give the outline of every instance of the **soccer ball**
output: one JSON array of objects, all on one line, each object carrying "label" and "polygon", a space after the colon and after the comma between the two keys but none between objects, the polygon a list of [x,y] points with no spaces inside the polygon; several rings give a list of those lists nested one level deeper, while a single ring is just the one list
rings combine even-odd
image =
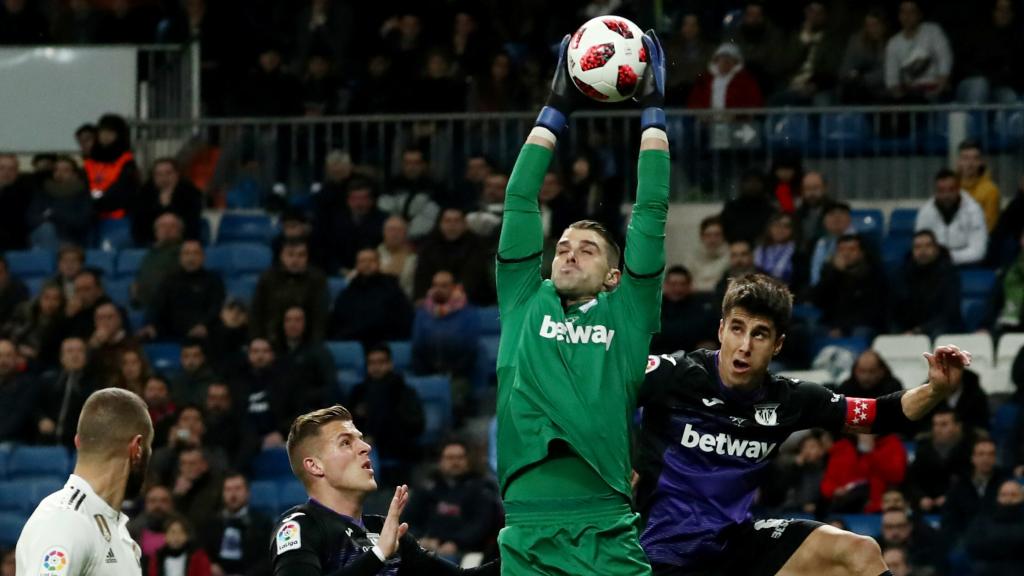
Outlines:
[{"label": "soccer ball", "polygon": [[569,75],[579,90],[590,98],[603,102],[618,102],[632,97],[646,68],[647,56],[642,40],[643,32],[635,23],[617,16],[603,16],[592,19],[581,26],[570,39],[567,62]]}]

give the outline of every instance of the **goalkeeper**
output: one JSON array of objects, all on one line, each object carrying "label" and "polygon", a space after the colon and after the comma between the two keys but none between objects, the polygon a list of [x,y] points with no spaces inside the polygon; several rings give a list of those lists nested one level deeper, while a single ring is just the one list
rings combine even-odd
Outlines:
[{"label": "goalkeeper", "polygon": [[638,542],[638,516],[631,508],[630,428],[643,378],[651,335],[659,330],[670,165],[662,106],[665,80],[662,48],[652,31],[642,39],[649,62],[636,98],[643,110],[637,193],[624,256],[604,226],[590,220],[571,224],[558,239],[550,280],[541,279],[542,227],[537,198],[557,140],[566,125],[566,118],[583,98],[569,77],[565,61],[569,35],[563,41],[549,99],[519,156],[509,182],[497,258],[497,288],[502,329],[498,357],[498,471],[506,513],[506,525],[499,537],[503,574],[579,574],[628,575],[651,574],[648,561]]}]

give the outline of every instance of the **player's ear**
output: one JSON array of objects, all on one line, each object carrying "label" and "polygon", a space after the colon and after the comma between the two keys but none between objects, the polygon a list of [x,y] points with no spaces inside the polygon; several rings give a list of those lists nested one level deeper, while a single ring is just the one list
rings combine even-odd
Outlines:
[{"label": "player's ear", "polygon": [[718,330],[718,341],[720,345],[723,342],[724,326],[724,318],[722,318],[719,323]]},{"label": "player's ear", "polygon": [[303,467],[310,476],[317,477],[323,477],[325,474],[321,461],[317,458],[313,457],[308,457],[303,460]]},{"label": "player's ear", "polygon": [[773,352],[773,356],[777,355],[781,352],[786,336],[785,334],[780,334],[776,339]]},{"label": "player's ear", "polygon": [[74,443],[76,450],[80,450],[80,444],[81,444],[79,435],[76,433],[74,437]]},{"label": "player's ear", "polygon": [[604,287],[608,290],[614,290],[620,284],[621,280],[621,271],[616,268],[611,268],[607,273],[604,282]]}]

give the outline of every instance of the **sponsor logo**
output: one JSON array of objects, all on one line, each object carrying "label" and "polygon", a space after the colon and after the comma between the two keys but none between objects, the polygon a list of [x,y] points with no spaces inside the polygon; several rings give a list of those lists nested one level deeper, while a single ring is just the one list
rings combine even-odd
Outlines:
[{"label": "sponsor logo", "polygon": [[832,393],[830,401],[832,403],[837,403],[841,400],[841,396],[839,394],[833,393]]},{"label": "sponsor logo", "polygon": [[44,555],[41,566],[42,570],[41,575],[58,575],[66,573],[67,568],[70,561],[67,551],[58,545],[49,549]]},{"label": "sponsor logo", "polygon": [[762,426],[777,426],[777,409],[780,405],[777,403],[773,403],[771,404],[759,404],[755,405],[755,421]]},{"label": "sponsor logo", "polygon": [[710,434],[703,434],[696,430],[688,422],[684,429],[680,444],[687,448],[695,448],[707,453],[748,458],[760,462],[769,456],[778,444],[744,439],[736,439],[726,433]]},{"label": "sponsor logo", "polygon": [[746,425],[748,421],[747,419],[740,417],[733,416],[729,416],[729,420],[734,424],[741,427]]},{"label": "sponsor logo", "polygon": [[791,521],[784,519],[771,519],[767,520],[759,520],[754,523],[754,530],[773,530],[770,538],[777,539],[781,537]]},{"label": "sponsor logo", "polygon": [[550,315],[545,315],[539,333],[541,337],[574,344],[603,344],[608,351],[616,331],[601,325],[576,326],[570,322],[561,322],[553,320]]},{"label": "sponsor logo", "polygon": [[112,548],[108,548],[108,552],[105,559],[105,564],[113,564],[118,562]]},{"label": "sponsor logo", "polygon": [[725,403],[723,400],[716,398],[707,399],[709,398],[703,398],[702,400],[704,405],[707,407],[712,407],[718,405],[724,405]]},{"label": "sponsor logo", "polygon": [[661,361],[660,357],[652,355],[649,355],[645,372],[647,374],[657,369],[660,365]]},{"label": "sponsor logo", "polygon": [[299,524],[292,521],[288,521],[279,528],[276,537],[277,553],[281,554],[290,550],[301,548],[301,532]]}]

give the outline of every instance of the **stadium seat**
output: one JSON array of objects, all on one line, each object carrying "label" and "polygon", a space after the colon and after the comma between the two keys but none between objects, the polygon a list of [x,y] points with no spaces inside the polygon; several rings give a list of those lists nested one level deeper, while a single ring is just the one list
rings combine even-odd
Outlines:
[{"label": "stadium seat", "polygon": [[134,278],[119,278],[121,279],[104,280],[103,284],[106,295],[118,306],[124,309],[131,308],[131,286],[134,281]]},{"label": "stadium seat", "polygon": [[263,192],[258,182],[250,178],[243,178],[227,191],[226,196],[226,204],[229,209],[245,209],[258,208],[262,205]]},{"label": "stadium seat", "polygon": [[55,271],[55,254],[48,250],[12,250],[4,253],[9,273],[17,278],[45,277],[52,276]]},{"label": "stadium seat", "polygon": [[274,234],[274,227],[269,216],[254,214],[225,214],[220,221],[217,237],[217,244],[224,244],[236,242],[254,242],[269,245]]},{"label": "stadium seat", "polygon": [[827,384],[832,383],[833,379],[829,371],[820,369],[818,370],[783,370],[779,372],[780,375],[792,379],[821,384]]},{"label": "stadium seat", "polygon": [[493,378],[496,378],[496,372],[499,342],[499,336],[482,336],[478,341],[478,347],[474,381],[474,393],[478,394],[489,386]]},{"label": "stadium seat", "polygon": [[128,332],[133,333],[147,324],[147,315],[146,311],[142,310],[128,309],[127,312]]},{"label": "stadium seat", "polygon": [[334,361],[336,370],[340,371],[345,370],[351,371],[361,377],[365,374],[365,356],[363,348],[360,342],[356,341],[328,341],[325,344],[331,354]]},{"label": "stadium seat", "polygon": [[992,436],[1000,450],[1000,461],[1005,464],[1017,463],[1017,455],[1012,448],[1016,445],[1015,438],[1018,419],[1020,415],[1020,405],[1014,402],[1006,402],[997,409],[992,416],[991,423],[991,430]]},{"label": "stadium seat", "polygon": [[328,281],[329,303],[332,307],[338,296],[347,286],[347,279],[340,277],[329,277]]},{"label": "stadium seat", "polygon": [[866,149],[870,131],[867,120],[864,114],[855,112],[825,113],[821,116],[820,135],[821,152],[826,155],[848,156],[857,154]]},{"label": "stadium seat", "polygon": [[[950,145],[951,124],[963,122],[964,133],[957,140],[978,138],[987,131],[985,112],[979,111],[951,113],[947,111],[940,111],[927,115],[923,129],[924,137],[924,148],[927,153],[938,154],[944,154],[948,152]],[[959,144],[955,141],[953,147]]]},{"label": "stadium seat", "polygon": [[113,251],[107,251],[95,249],[86,250],[85,261],[85,267],[100,271],[104,278],[109,279],[115,277],[117,253]]},{"label": "stadium seat", "polygon": [[912,244],[913,240],[911,235],[891,235],[886,237],[882,240],[881,249],[881,255],[885,269],[890,278],[900,269],[906,260],[912,248]]},{"label": "stadium seat", "polygon": [[13,548],[20,536],[22,528],[26,521],[24,515],[20,514],[0,513],[0,547],[9,549]]},{"label": "stadium seat", "polygon": [[305,503],[309,498],[302,484],[292,477],[286,480],[278,481],[277,484],[279,507],[280,512],[297,505]]},{"label": "stadium seat", "polygon": [[1013,362],[1021,348],[1024,347],[1024,333],[1006,333],[1001,336],[998,342],[996,356],[996,366],[1012,366]]},{"label": "stadium seat", "polygon": [[821,350],[828,346],[835,346],[849,350],[852,355],[856,357],[869,348],[869,342],[867,338],[859,337],[831,338],[833,337],[818,337],[813,339],[811,349],[811,358],[816,357]]},{"label": "stadium seat", "polygon": [[273,481],[261,480],[251,482],[250,487],[250,505],[255,509],[271,517],[277,516],[280,508],[276,485]]},{"label": "stadium seat", "polygon": [[412,347],[410,341],[391,341],[387,343],[390,350],[394,367],[394,371],[398,373],[403,373],[410,370],[412,362]]},{"label": "stadium seat", "polygon": [[500,335],[500,327],[498,306],[492,306],[490,307],[481,307],[477,309],[478,313],[480,328],[480,334],[484,336],[496,335]]},{"label": "stadium seat", "polygon": [[[886,362],[901,381],[900,375],[910,376],[912,380],[916,381],[919,373],[923,378],[927,373],[927,365],[921,355],[932,350],[930,337],[923,335],[879,335],[873,340],[872,347]],[[914,383],[904,381],[904,386],[912,386]]]},{"label": "stadium seat", "polygon": [[450,379],[446,376],[436,376],[408,377],[406,380],[409,385],[416,390],[423,405],[426,422],[426,426],[419,442],[423,445],[429,445],[439,441],[442,436],[452,426],[453,414]]},{"label": "stadium seat", "polygon": [[0,513],[12,513],[21,514],[27,517],[31,512],[34,507],[32,504],[32,483],[21,480],[0,482]]},{"label": "stadium seat", "polygon": [[795,304],[792,309],[792,318],[796,321],[802,321],[809,324],[815,324],[821,317],[822,313],[820,309],[810,304],[805,304]]},{"label": "stadium seat", "polygon": [[852,225],[858,234],[863,236],[877,248],[881,247],[882,238],[884,226],[884,215],[882,211],[877,209],[855,209],[851,211]]},{"label": "stadium seat", "polygon": [[934,344],[936,346],[953,344],[964,350],[970,351],[972,355],[972,369],[977,371],[981,369],[989,369],[994,366],[995,352],[991,335],[979,333],[963,333],[961,334],[943,334],[936,338]]},{"label": "stadium seat", "polygon": [[172,342],[159,342],[143,345],[144,351],[150,363],[155,370],[161,373],[181,371],[180,354],[181,356],[181,348],[180,344]]},{"label": "stadium seat", "polygon": [[846,524],[848,530],[853,533],[876,538],[881,535],[881,514],[845,514],[839,516]]},{"label": "stadium seat", "polygon": [[963,322],[965,331],[972,332],[982,327],[988,307],[988,300],[979,298],[962,298],[960,305]]},{"label": "stadium seat", "polygon": [[996,273],[991,269],[964,269],[959,272],[961,286],[961,294],[963,298],[972,298],[987,299],[995,285],[996,279]]},{"label": "stadium seat", "polygon": [[9,456],[8,467],[8,478],[13,479],[36,479],[47,478],[65,480],[68,473],[69,465],[69,456],[66,448],[53,446],[17,446]]},{"label": "stadium seat", "polygon": [[32,481],[29,485],[30,493],[30,499],[31,509],[33,509],[45,498],[51,494],[61,489],[66,484],[66,479],[59,480],[56,477],[52,478],[45,478]]},{"label": "stadium seat", "polygon": [[797,149],[804,149],[810,140],[811,128],[809,119],[806,114],[786,114],[768,116],[765,133],[769,144],[774,148]]},{"label": "stadium seat", "polygon": [[118,252],[116,262],[116,276],[119,278],[134,278],[136,275],[147,252],[147,249],[126,249]]},{"label": "stadium seat", "polygon": [[891,211],[887,235],[891,237],[898,236],[913,237],[918,209],[898,208]]},{"label": "stadium seat", "polygon": [[289,462],[286,450],[283,448],[272,448],[264,449],[256,455],[251,464],[252,470],[252,478],[255,480],[272,480],[291,477],[292,473]]},{"label": "stadium seat", "polygon": [[199,240],[203,246],[209,246],[212,238],[212,231],[210,222],[208,218],[202,216],[200,223],[200,229]]},{"label": "stadium seat", "polygon": [[1004,149],[1018,147],[1024,140],[1024,111],[1020,110],[1004,111],[995,112],[993,123],[994,140],[995,146],[999,149]]},{"label": "stadium seat", "polygon": [[33,277],[22,280],[28,291],[30,298],[38,296],[41,291],[42,287],[49,279],[45,277]]},{"label": "stadium seat", "polygon": [[232,262],[230,246],[210,246],[205,249],[204,256],[204,267],[209,270],[216,272],[224,276],[230,276],[231,272]]},{"label": "stadium seat", "polygon": [[132,224],[130,218],[123,218],[115,220],[101,220],[96,231],[96,238],[95,247],[105,250],[118,250],[131,248],[135,247],[131,229]]},{"label": "stadium seat", "polygon": [[246,275],[242,276],[229,278],[225,283],[225,289],[228,296],[240,299],[248,304],[251,304],[259,279],[257,275]]},{"label": "stadium seat", "polygon": [[243,243],[234,243],[226,247],[230,254],[230,275],[253,274],[259,274],[270,268],[273,260],[270,248],[266,245],[248,242]]}]

